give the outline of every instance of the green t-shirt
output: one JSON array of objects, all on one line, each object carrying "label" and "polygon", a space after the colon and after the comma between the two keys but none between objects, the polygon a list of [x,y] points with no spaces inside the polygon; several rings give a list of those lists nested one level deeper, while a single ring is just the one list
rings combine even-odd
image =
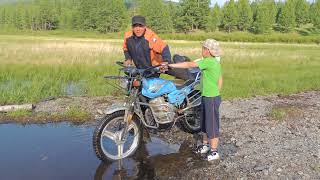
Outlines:
[{"label": "green t-shirt", "polygon": [[220,77],[221,73],[221,66],[217,59],[213,57],[207,57],[197,62],[202,74],[201,77],[201,81],[200,85],[201,89],[201,95],[207,97],[212,97],[219,96],[220,94],[218,87],[218,81]]}]

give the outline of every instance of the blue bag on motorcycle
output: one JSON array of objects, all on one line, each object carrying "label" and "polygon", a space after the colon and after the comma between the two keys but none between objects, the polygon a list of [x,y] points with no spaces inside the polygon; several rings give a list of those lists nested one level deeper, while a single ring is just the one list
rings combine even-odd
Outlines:
[{"label": "blue bag on motorcycle", "polygon": [[159,78],[147,78],[149,79],[143,78],[142,83],[143,84],[142,91],[142,95],[144,96],[152,99],[160,96],[166,94],[170,93],[176,90],[176,87],[172,81],[171,83],[171,81]]},{"label": "blue bag on motorcycle", "polygon": [[185,87],[179,90],[176,90],[168,94],[168,99],[169,103],[174,104],[177,106],[182,104],[187,97],[187,95],[191,92],[191,88],[188,86]]}]

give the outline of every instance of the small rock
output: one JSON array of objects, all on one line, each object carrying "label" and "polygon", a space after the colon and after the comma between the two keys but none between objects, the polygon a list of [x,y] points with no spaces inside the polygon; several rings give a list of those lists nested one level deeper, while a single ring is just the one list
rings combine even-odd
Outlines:
[{"label": "small rock", "polygon": [[253,169],[256,171],[262,171],[266,169],[268,169],[268,167],[266,166],[258,166]]},{"label": "small rock", "polygon": [[290,163],[291,168],[292,167],[296,167],[297,165],[294,163]]},{"label": "small rock", "polygon": [[298,173],[299,175],[303,175],[303,172],[299,171]]},{"label": "small rock", "polygon": [[236,144],[236,146],[240,147],[240,146],[244,144],[240,141],[237,141]]},{"label": "small rock", "polygon": [[267,170],[263,170],[263,174],[266,176],[270,175],[269,174],[269,171]]},{"label": "small rock", "polygon": [[275,171],[280,172],[282,172],[282,170],[283,169],[279,168]]}]

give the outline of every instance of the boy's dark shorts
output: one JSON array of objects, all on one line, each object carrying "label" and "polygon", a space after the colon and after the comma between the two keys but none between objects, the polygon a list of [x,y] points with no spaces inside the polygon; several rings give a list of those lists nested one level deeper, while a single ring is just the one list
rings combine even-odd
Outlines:
[{"label": "boy's dark shorts", "polygon": [[219,108],[221,103],[221,96],[211,97],[204,97],[203,95],[201,103],[201,110],[200,119],[202,132],[207,134],[207,135],[209,139],[218,138],[220,135],[219,129],[220,127]]}]

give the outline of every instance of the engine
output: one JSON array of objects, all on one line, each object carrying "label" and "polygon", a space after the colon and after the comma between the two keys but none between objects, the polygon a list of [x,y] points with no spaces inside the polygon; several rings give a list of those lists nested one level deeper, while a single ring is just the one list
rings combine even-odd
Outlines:
[{"label": "engine", "polygon": [[[173,122],[175,114],[175,107],[171,104],[165,101],[164,97],[159,97],[149,101],[149,105],[152,107],[153,111],[153,115],[155,116],[154,120],[158,122],[160,124],[164,124],[168,123]],[[148,118],[152,117],[152,114],[150,117],[150,110],[149,108],[146,112],[147,115],[148,113]],[[150,118],[148,121],[150,122]]]}]

